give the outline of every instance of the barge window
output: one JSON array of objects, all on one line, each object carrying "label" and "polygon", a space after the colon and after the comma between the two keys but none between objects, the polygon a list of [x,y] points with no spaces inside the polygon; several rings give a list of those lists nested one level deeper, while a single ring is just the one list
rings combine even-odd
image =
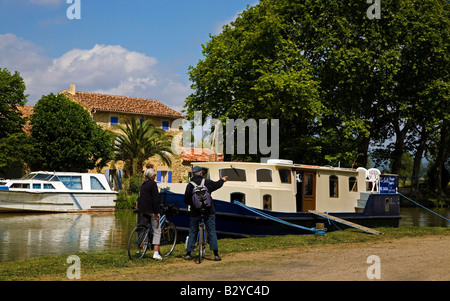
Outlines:
[{"label": "barge window", "polygon": [[272,170],[270,169],[259,169],[256,171],[257,177],[257,182],[272,182]]},{"label": "barge window", "polygon": [[230,168],[224,168],[219,170],[219,177],[221,178],[225,176],[229,176],[228,177],[227,181],[238,181],[245,182],[246,180],[246,172],[244,169]]},{"label": "barge window", "polygon": [[41,184],[39,183],[33,183],[33,189],[41,189]]},{"label": "barge window", "polygon": [[263,196],[263,209],[266,210],[272,210],[272,199],[271,195],[266,194],[266,195]]},{"label": "barge window", "polygon": [[59,178],[61,181],[68,189],[81,190],[82,188],[81,176],[66,176],[60,175]]},{"label": "barge window", "polygon": [[287,169],[279,169],[279,172],[281,183],[291,183],[291,170]]},{"label": "barge window", "polygon": [[313,194],[313,175],[311,174],[305,174],[304,177],[304,182],[305,180],[304,187],[304,195],[307,196],[312,196]]},{"label": "barge window", "polygon": [[357,185],[357,181],[356,177],[349,177],[349,191],[352,192],[357,192],[358,190]]},{"label": "barge window", "polygon": [[232,204],[235,201],[237,201],[245,205],[245,194],[243,193],[237,192],[235,192],[230,194],[230,200]]},{"label": "barge window", "polygon": [[329,186],[330,198],[338,198],[338,177],[334,175],[331,175],[329,179]]},{"label": "barge window", "polygon": [[101,183],[96,177],[91,176],[90,178],[91,190],[105,190],[104,186]]}]

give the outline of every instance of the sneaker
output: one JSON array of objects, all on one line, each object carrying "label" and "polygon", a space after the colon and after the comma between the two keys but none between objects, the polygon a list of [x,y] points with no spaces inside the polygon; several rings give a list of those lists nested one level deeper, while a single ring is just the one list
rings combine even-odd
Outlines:
[{"label": "sneaker", "polygon": [[214,258],[214,261],[221,261],[222,260],[220,256],[218,255],[217,254]]},{"label": "sneaker", "polygon": [[192,259],[191,255],[187,254],[186,254],[184,258],[186,260],[192,260]]},{"label": "sneaker", "polygon": [[153,257],[153,259],[162,260],[162,258],[160,254],[154,254]]}]

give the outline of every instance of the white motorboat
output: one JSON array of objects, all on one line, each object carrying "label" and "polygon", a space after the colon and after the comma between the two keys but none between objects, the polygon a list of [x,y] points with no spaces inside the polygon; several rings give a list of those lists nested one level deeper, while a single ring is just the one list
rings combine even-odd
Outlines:
[{"label": "white motorboat", "polygon": [[0,212],[69,212],[92,211],[113,211],[115,208],[115,202],[117,198],[117,192],[111,190],[104,174],[88,173],[62,172],[40,172],[32,172],[19,179],[7,180],[0,181]]}]

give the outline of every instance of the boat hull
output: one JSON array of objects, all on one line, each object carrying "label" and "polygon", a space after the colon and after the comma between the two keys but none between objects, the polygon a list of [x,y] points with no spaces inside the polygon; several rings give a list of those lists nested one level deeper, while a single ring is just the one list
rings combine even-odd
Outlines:
[{"label": "boat hull", "polygon": [[[216,230],[219,235],[226,236],[245,237],[279,235],[293,235],[314,234],[314,231],[280,223],[269,218],[264,217],[241,206],[228,202],[218,200],[214,200],[216,212]],[[399,197],[395,194],[375,194],[370,196],[364,209],[363,212],[334,212],[328,212],[328,214],[369,228],[378,227],[398,227],[400,218],[399,211]],[[324,223],[327,232],[349,228],[347,226],[307,212],[295,212],[291,213],[262,210],[255,210],[295,225],[310,229],[315,228],[317,223]],[[184,201],[184,195],[170,192],[163,192],[161,194],[166,205],[172,205],[180,208],[179,213],[176,217],[170,217],[171,221],[181,230],[187,231],[189,227],[190,216]]]},{"label": "boat hull", "polygon": [[96,211],[114,211],[117,194],[116,192],[106,193],[95,193],[91,192],[81,193],[42,192],[10,191],[6,191],[0,190],[0,212],[73,212]]}]

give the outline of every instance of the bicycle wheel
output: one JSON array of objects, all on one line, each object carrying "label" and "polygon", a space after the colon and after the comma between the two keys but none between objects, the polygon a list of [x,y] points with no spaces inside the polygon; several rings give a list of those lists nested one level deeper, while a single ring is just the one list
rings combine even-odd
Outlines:
[{"label": "bicycle wheel", "polygon": [[202,260],[205,255],[206,243],[205,230],[201,225],[199,228],[198,249],[199,247],[199,262],[200,264]]},{"label": "bicycle wheel", "polygon": [[162,226],[161,231],[161,237],[159,251],[162,256],[169,256],[173,251],[175,247],[177,240],[177,230],[174,224],[170,222],[166,221]]},{"label": "bicycle wheel", "polygon": [[146,252],[148,247],[148,243],[151,239],[149,231],[147,227],[143,225],[138,225],[140,226],[135,227],[131,233],[128,242],[128,255],[131,260],[137,260],[143,258]]}]

